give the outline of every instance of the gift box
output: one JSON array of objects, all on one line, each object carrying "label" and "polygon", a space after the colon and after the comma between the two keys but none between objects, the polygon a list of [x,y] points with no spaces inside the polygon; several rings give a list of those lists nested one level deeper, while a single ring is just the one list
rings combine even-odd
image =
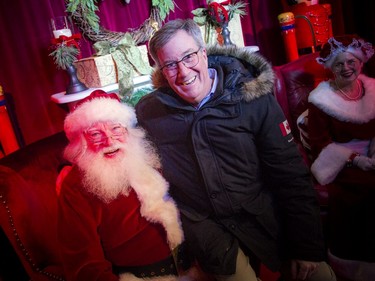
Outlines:
[{"label": "gift box", "polygon": [[111,54],[100,56],[94,56],[82,59],[74,62],[74,64],[77,70],[77,76],[80,81],[84,83],[87,87],[92,88],[96,88],[103,87],[108,85],[113,84],[118,82],[118,78],[116,65],[113,59]]},{"label": "gift box", "polygon": [[152,69],[151,68],[149,58],[148,50],[146,45],[140,45],[138,46],[137,47],[140,52],[141,58],[141,59],[144,63],[146,65],[150,67],[150,72],[148,73],[140,73],[136,70],[135,69],[136,75],[134,76],[138,76],[146,74],[150,74]]},{"label": "gift box", "polygon": [[[118,58],[117,56],[113,57],[111,53],[106,55],[94,56],[82,59],[74,62],[74,64],[77,70],[77,76],[80,81],[84,83],[87,87],[92,88],[97,88],[106,86],[111,84],[118,83],[118,73],[119,69],[114,58]],[[151,73],[151,69],[149,61],[148,52],[146,45],[137,46],[137,48],[140,51],[132,54],[131,61],[127,61],[129,67],[133,69],[132,76],[134,77]],[[143,73],[139,72],[136,66],[143,65],[142,71],[148,73]],[[123,56],[119,63],[127,60],[125,56]],[[149,67],[149,69],[145,70],[145,67]]]}]

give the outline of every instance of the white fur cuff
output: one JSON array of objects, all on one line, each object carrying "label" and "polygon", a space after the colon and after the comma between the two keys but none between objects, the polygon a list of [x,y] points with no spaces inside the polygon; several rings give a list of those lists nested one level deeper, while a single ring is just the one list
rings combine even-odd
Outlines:
[{"label": "white fur cuff", "polygon": [[331,183],[336,177],[338,173],[342,170],[346,163],[352,153],[352,150],[343,146],[333,143],[331,143],[321,151],[318,157],[314,162],[311,167],[311,171],[316,179],[320,184],[325,185]]}]

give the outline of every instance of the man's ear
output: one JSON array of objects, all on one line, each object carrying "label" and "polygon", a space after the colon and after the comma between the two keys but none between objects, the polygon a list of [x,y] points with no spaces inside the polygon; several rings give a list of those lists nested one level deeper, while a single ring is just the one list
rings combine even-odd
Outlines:
[{"label": "man's ear", "polygon": [[207,52],[206,48],[202,48],[201,53],[202,51],[202,54],[206,61],[207,59]]}]

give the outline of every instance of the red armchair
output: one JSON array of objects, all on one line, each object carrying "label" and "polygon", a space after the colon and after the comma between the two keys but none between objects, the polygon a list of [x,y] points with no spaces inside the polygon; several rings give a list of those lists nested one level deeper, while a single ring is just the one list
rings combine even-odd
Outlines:
[{"label": "red armchair", "polygon": [[[300,133],[297,124],[297,119],[307,108],[307,99],[309,94],[321,81],[328,80],[331,76],[331,72],[315,61],[319,54],[317,53],[313,53],[302,56],[298,59],[281,66],[274,67],[276,78],[274,92],[276,98],[285,114],[291,128],[295,140],[299,147],[300,151],[308,165],[311,165],[308,155],[301,142]],[[328,194],[327,187],[319,184],[315,180],[314,187],[317,192],[319,203],[320,203],[323,215],[326,213],[328,205]]]},{"label": "red armchair", "polygon": [[[0,244],[1,249],[0,254],[1,260],[10,258],[13,250],[17,255],[30,280],[40,281],[49,280],[64,280],[60,259],[58,253],[57,228],[57,199],[55,189],[55,183],[58,172],[58,168],[62,160],[62,151],[67,142],[63,133],[59,133],[30,145],[0,159],[0,227],[2,232]],[[8,273],[15,270],[14,265],[10,265],[8,259],[8,268],[0,268],[0,274],[4,275],[11,275],[10,279],[0,275],[1,280],[14,280],[15,276],[18,276],[19,272]],[[10,242],[11,248],[7,251],[3,251]]]}]

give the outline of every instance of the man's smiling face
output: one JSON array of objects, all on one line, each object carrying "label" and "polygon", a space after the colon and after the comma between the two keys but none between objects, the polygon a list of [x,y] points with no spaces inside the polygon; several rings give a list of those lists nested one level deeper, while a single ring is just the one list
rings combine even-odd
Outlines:
[{"label": "man's smiling face", "polygon": [[[208,60],[205,48],[200,48],[191,36],[183,30],[179,30],[170,41],[157,51],[157,55],[161,66],[163,69],[163,73],[171,88],[183,99],[191,104],[196,105],[208,94],[211,88],[211,80],[208,73]],[[199,63],[192,67],[186,67],[183,58],[189,59],[190,55],[195,56],[195,52]],[[177,66],[176,73],[170,74],[168,70],[164,66],[178,61]]]}]

